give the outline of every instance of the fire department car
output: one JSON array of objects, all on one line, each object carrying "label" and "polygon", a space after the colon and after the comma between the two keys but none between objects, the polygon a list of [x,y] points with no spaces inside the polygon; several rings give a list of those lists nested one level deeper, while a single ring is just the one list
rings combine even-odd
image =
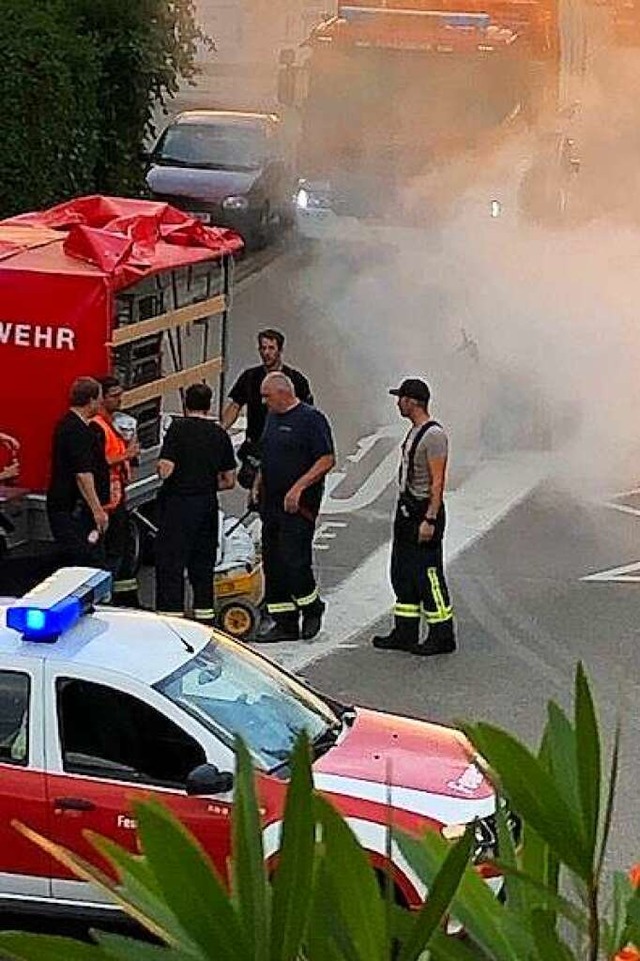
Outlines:
[{"label": "fire department car", "polygon": [[[98,890],[77,879],[11,827],[15,818],[97,864],[101,861],[83,835],[88,828],[133,851],[136,847],[136,824],[131,812],[134,799],[152,796],[165,803],[200,841],[223,876],[227,871],[234,797],[234,737],[241,734],[253,757],[261,802],[265,856],[272,860],[278,849],[291,752],[297,733],[305,729],[313,744],[315,784],[342,812],[376,867],[385,868],[390,800],[394,824],[413,833],[435,830],[453,838],[464,824],[476,820],[477,858],[493,853],[495,797],[483,775],[469,760],[469,746],[459,732],[432,724],[340,704],[316,694],[263,657],[226,637],[189,621],[147,613],[97,607],[110,594],[110,574],[85,568],[63,568],[20,600],[0,602],[0,903],[1,907],[97,916],[118,910]],[[394,847],[391,867],[399,896],[409,905],[418,905],[426,894],[423,884]]]}]

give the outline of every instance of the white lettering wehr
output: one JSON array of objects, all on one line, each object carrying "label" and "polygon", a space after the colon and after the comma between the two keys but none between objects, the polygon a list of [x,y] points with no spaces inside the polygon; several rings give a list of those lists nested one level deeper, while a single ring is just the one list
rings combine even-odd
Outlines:
[{"label": "white lettering wehr", "polygon": [[75,332],[67,327],[56,327],[48,325],[17,323],[6,321],[0,321],[0,345],[14,345],[20,347],[40,349],[66,350],[75,351]]}]

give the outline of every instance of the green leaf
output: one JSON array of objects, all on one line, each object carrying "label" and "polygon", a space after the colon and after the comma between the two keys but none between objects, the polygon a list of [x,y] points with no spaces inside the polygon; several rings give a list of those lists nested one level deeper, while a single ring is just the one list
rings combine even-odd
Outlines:
[{"label": "green leaf", "polygon": [[360,955],[351,935],[349,922],[345,920],[343,910],[334,883],[334,876],[328,867],[327,860],[322,858],[314,874],[314,881],[305,946],[305,961],[361,961]]},{"label": "green leaf", "polygon": [[505,793],[524,820],[529,822],[563,862],[580,877],[586,880],[590,876],[592,865],[591,852],[586,848],[583,838],[582,823],[566,803],[555,784],[554,780],[537,758],[511,735],[491,725],[481,723],[467,728],[465,732],[497,775]]},{"label": "green leaf", "polygon": [[601,878],[609,840],[613,816],[618,777],[619,767],[621,736],[621,724],[618,719],[615,730],[612,753],[603,826],[600,850],[596,871],[597,880]]},{"label": "green leaf", "polygon": [[560,938],[555,928],[555,915],[547,912],[537,910],[532,913],[531,924],[534,938],[538,953],[539,961],[577,961],[567,945]]},{"label": "green leaf", "polygon": [[506,802],[499,795],[496,799],[496,822],[498,846],[498,851],[500,855],[500,864],[509,869],[509,873],[505,873],[505,891],[507,900],[511,907],[518,910],[523,908],[523,894],[520,880],[517,875],[518,866],[516,849],[513,837],[508,823],[506,811]]},{"label": "green leaf", "polygon": [[168,906],[145,859],[130,853],[109,839],[87,831],[86,836],[93,845],[113,866],[118,876],[118,894],[124,901],[123,910],[134,908],[135,917],[145,919],[147,929],[166,943],[187,950],[192,950],[194,945]]},{"label": "green leaf", "polygon": [[523,830],[523,840],[520,858],[524,874],[531,878],[539,883],[538,893],[540,898],[535,900],[535,890],[531,890],[528,897],[528,904],[530,909],[536,906],[547,909],[553,906],[546,892],[550,892],[557,895],[559,883],[559,862],[557,858],[552,852],[549,846],[529,824],[525,822]]},{"label": "green leaf", "polygon": [[[543,910],[548,916],[557,913],[561,915],[581,932],[586,933],[588,929],[588,920],[586,915],[570,900],[557,893],[553,888],[548,888],[535,878],[520,870],[515,869],[498,861],[494,865],[507,879],[511,874],[522,884],[522,902],[520,908],[516,909],[507,896],[507,900],[510,909],[533,912],[534,908]],[[542,909],[539,905],[545,905]]]},{"label": "green leaf", "polygon": [[627,922],[623,939],[625,943],[629,941],[635,944],[640,944],[640,891],[635,891],[627,903]]},{"label": "green leaf", "polygon": [[279,861],[273,880],[270,961],[296,961],[305,929],[311,901],[310,894],[313,876],[316,847],[313,787],[308,740],[304,736],[297,741],[292,760],[292,774],[287,794]]},{"label": "green leaf", "polygon": [[196,949],[195,953],[148,944],[140,940],[111,933],[94,932],[94,936],[104,951],[104,957],[112,961],[209,961],[211,954],[202,953]]},{"label": "green leaf", "polygon": [[[428,898],[415,919],[411,936],[405,943],[399,955],[399,961],[416,961],[427,947],[433,934],[438,928],[448,910],[470,858],[474,843],[475,827],[473,823],[468,825],[463,838],[449,850],[430,888]],[[397,832],[393,833],[397,840]]]},{"label": "green leaf", "polygon": [[[473,868],[467,867],[452,902],[451,913],[461,923],[472,938],[495,961],[520,961],[527,956],[527,951],[532,945],[525,932],[510,931],[506,907],[500,903],[488,886]],[[429,888],[432,884],[448,851],[448,844],[432,831],[419,841],[406,835],[399,835],[397,841],[399,848],[410,865]]]},{"label": "green leaf", "polygon": [[608,956],[612,956],[631,939],[625,934],[627,922],[627,905],[633,895],[633,889],[630,881],[626,873],[617,871],[614,875],[613,882],[613,907],[610,929],[608,933],[609,941],[604,947]]},{"label": "green leaf", "polygon": [[355,950],[354,961],[386,961],[388,942],[384,902],[376,876],[367,856],[345,821],[327,800],[321,797],[315,797],[316,816],[322,827],[322,869],[328,888],[334,892],[334,902],[332,906],[335,918],[341,917],[342,924],[336,922],[336,942],[343,946],[343,951],[351,941]]},{"label": "green leaf", "polygon": [[552,776],[559,792],[576,818],[582,819],[582,804],[580,790],[577,754],[577,740],[575,731],[563,710],[553,702],[548,703],[548,717],[543,740],[545,748],[546,768]]},{"label": "green leaf", "polygon": [[233,813],[233,873],[232,878],[234,899],[244,932],[247,949],[245,961],[267,961],[270,943],[269,920],[269,903],[270,891],[265,869],[262,835],[252,760],[244,743],[239,738],[236,742],[237,766]]},{"label": "green leaf", "polygon": [[106,957],[100,948],[94,945],[79,942],[69,938],[40,935],[20,932],[9,931],[0,933],[0,949],[3,958],[19,961],[81,961],[97,961]]},{"label": "green leaf", "polygon": [[582,812],[586,841],[591,857],[592,870],[595,870],[602,785],[600,733],[593,699],[590,687],[583,665],[579,663],[576,670],[575,693],[575,719],[577,762]]},{"label": "green leaf", "polygon": [[489,956],[469,940],[463,940],[447,935],[442,932],[436,932],[432,937],[429,948],[429,955],[432,961],[488,961]]},{"label": "green leaf", "polygon": [[196,841],[169,811],[156,801],[141,801],[133,804],[141,845],[149,868],[166,903],[183,931],[205,952],[215,946],[217,961],[237,961],[249,958],[245,936],[227,893],[204,852]]}]

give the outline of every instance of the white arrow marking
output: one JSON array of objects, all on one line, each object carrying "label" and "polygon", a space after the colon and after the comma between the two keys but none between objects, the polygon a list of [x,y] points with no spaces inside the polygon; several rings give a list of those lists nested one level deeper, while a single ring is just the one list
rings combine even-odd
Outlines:
[{"label": "white arrow marking", "polygon": [[640,561],[635,563],[610,569],[585,576],[581,578],[581,581],[598,582],[613,582],[640,583]]}]

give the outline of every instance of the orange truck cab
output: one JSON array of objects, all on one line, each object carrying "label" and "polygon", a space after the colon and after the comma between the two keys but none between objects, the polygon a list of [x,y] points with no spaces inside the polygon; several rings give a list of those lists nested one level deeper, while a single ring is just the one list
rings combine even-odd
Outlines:
[{"label": "orange truck cab", "polygon": [[294,67],[289,56],[281,58],[282,97],[293,98],[292,70],[297,74],[296,96],[301,108],[299,168],[301,179],[297,197],[298,221],[303,230],[328,223],[340,213],[361,217],[398,214],[398,193],[410,179],[425,173],[442,155],[474,143],[525,107],[532,87],[529,66],[557,61],[557,15],[547,0],[464,0],[434,0],[389,0],[380,6],[352,0],[339,6],[337,15],[318,23],[302,46],[303,63]]}]

